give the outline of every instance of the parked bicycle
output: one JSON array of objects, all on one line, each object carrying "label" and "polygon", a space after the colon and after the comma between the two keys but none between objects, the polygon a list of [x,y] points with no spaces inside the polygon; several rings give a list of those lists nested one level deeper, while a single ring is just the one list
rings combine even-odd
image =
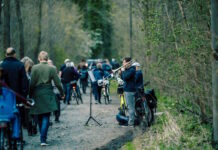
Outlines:
[{"label": "parked bicycle", "polygon": [[80,90],[80,89],[77,84],[77,81],[73,81],[70,83],[72,86],[72,92],[71,96],[72,100],[75,100],[78,106],[79,103],[79,99],[80,100],[82,104],[83,102],[82,96]]},{"label": "parked bicycle", "polygon": [[109,104],[110,102],[109,87],[109,80],[107,79],[102,78],[104,79],[102,80],[98,80],[98,85],[101,86],[102,86],[102,91],[105,102],[105,104]]},{"label": "parked bicycle", "polygon": [[124,82],[121,78],[117,77],[118,86],[117,90],[117,94],[119,94],[120,100],[120,105],[119,109],[120,113],[124,116],[126,116],[127,111],[127,107],[126,100],[125,101],[123,86]]},{"label": "parked bicycle", "polygon": [[[157,98],[155,94],[154,89],[148,90],[145,93],[144,91],[144,87],[140,87],[139,89],[138,87],[135,97],[135,104],[136,116],[139,117],[140,122],[144,123],[146,127],[147,126],[150,126],[154,121],[154,113],[156,112],[157,104]],[[150,83],[148,82],[143,85],[146,86]]]}]

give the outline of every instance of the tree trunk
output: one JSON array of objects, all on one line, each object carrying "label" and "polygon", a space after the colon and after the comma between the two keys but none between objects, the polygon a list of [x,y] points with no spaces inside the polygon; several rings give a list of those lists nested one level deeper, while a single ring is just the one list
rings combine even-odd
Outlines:
[{"label": "tree trunk", "polygon": [[9,46],[10,48],[10,0],[5,0],[4,3],[3,11],[4,13],[3,31],[3,45],[5,51]]},{"label": "tree trunk", "polygon": [[53,33],[54,27],[53,23],[54,25],[53,18],[53,5],[54,1],[53,0],[49,0],[48,3],[48,19],[49,17],[48,21],[49,39],[49,52],[50,58],[54,61],[52,62],[56,62],[54,60],[55,53],[53,45],[54,41],[53,43],[53,35],[52,37]]},{"label": "tree trunk", "polygon": [[213,93],[212,97],[213,101],[213,140],[215,144],[218,144],[218,1],[216,0],[211,0],[211,8],[212,14],[211,18],[212,40],[212,48],[214,51],[214,57],[212,67],[212,87]]},{"label": "tree trunk", "polygon": [[132,44],[133,46],[132,33],[132,0],[130,0],[130,6],[129,13],[129,17],[130,21],[129,19],[130,23],[130,57],[133,57],[133,51]]},{"label": "tree trunk", "polygon": [[36,47],[34,51],[34,60],[36,64],[37,62],[38,54],[40,49],[41,41],[41,27],[42,13],[42,0],[39,0],[39,4],[38,9],[39,7],[38,16],[38,32],[37,43]]},{"label": "tree trunk", "polygon": [[[2,22],[1,18],[2,6],[2,0],[0,0],[0,51],[2,47],[2,37],[1,39],[2,33]],[[2,54],[1,51],[0,54]]]},{"label": "tree trunk", "polygon": [[15,0],[16,6],[16,13],[18,21],[19,27],[19,32],[20,46],[19,50],[20,54],[20,58],[23,58],[24,56],[24,34],[23,23],[21,15],[20,4],[20,0]]}]

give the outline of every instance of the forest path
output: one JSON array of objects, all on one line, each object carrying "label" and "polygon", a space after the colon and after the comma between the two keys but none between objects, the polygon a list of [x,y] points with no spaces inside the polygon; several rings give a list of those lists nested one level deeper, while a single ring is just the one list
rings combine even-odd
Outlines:
[{"label": "forest path", "polygon": [[[49,129],[48,136],[48,140],[49,146],[45,147],[40,147],[39,132],[37,135],[28,137],[25,130],[25,135],[24,139],[27,143],[23,149],[28,150],[34,149],[35,150],[41,149],[50,150],[73,150],[77,149],[79,150],[102,149],[116,149],[120,147],[125,143],[132,140],[134,133],[138,133],[136,128],[126,127],[119,126],[116,120],[116,115],[118,111],[119,104],[119,100],[118,96],[112,96],[112,100],[111,104],[107,105],[104,104],[103,97],[102,100],[102,104],[93,104],[93,117],[103,125],[99,127],[93,120],[89,121],[89,126],[84,126],[89,117],[89,111],[90,105],[89,104],[90,94],[83,94],[83,98],[84,104],[77,105],[74,101],[69,105],[61,104],[62,110],[60,119],[60,123],[54,123]],[[53,121],[55,117],[51,117],[51,121]]]}]

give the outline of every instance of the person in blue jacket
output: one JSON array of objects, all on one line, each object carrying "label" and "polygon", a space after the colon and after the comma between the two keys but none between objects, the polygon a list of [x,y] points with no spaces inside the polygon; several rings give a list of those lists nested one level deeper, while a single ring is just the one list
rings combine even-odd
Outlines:
[{"label": "person in blue jacket", "polygon": [[102,86],[99,86],[98,83],[99,80],[102,80],[105,75],[104,71],[102,69],[102,64],[100,63],[98,63],[96,68],[94,69],[93,70],[93,74],[95,78],[96,82],[95,81],[92,85],[93,91],[93,93],[95,97],[96,104],[99,103],[101,104],[101,94]]},{"label": "person in blue jacket", "polygon": [[135,80],[136,70],[135,66],[132,66],[130,62],[131,62],[131,58],[129,57],[125,57],[123,60],[123,65],[124,67],[120,70],[119,74],[120,74],[122,79],[124,82],[123,88],[124,90],[124,94],[127,104],[129,117],[128,126],[134,126],[135,114],[135,95],[134,97],[136,90],[136,84]]},{"label": "person in blue jacket", "polygon": [[136,63],[133,63],[133,66],[137,67],[136,68],[135,83],[136,81],[136,89],[140,87],[143,87],[143,76],[142,72],[140,68],[140,64],[138,62],[134,62]]}]

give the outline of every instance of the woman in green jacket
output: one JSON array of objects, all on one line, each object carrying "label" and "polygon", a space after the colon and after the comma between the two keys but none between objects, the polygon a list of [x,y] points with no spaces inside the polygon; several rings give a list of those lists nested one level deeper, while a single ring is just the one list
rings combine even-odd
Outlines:
[{"label": "woman in green jacket", "polygon": [[56,111],[58,108],[53,90],[52,82],[51,81],[53,80],[56,86],[60,92],[62,96],[64,96],[63,91],[60,80],[54,67],[48,65],[47,61],[48,59],[48,53],[42,50],[39,54],[38,59],[40,63],[36,65],[33,66],[31,75],[30,90],[30,96],[34,98],[35,102],[35,103],[34,107],[30,109],[30,114],[39,116],[38,117],[38,121],[40,132],[40,133],[41,146],[45,146],[49,144],[46,143],[48,129],[49,127],[49,121],[50,113]]}]

